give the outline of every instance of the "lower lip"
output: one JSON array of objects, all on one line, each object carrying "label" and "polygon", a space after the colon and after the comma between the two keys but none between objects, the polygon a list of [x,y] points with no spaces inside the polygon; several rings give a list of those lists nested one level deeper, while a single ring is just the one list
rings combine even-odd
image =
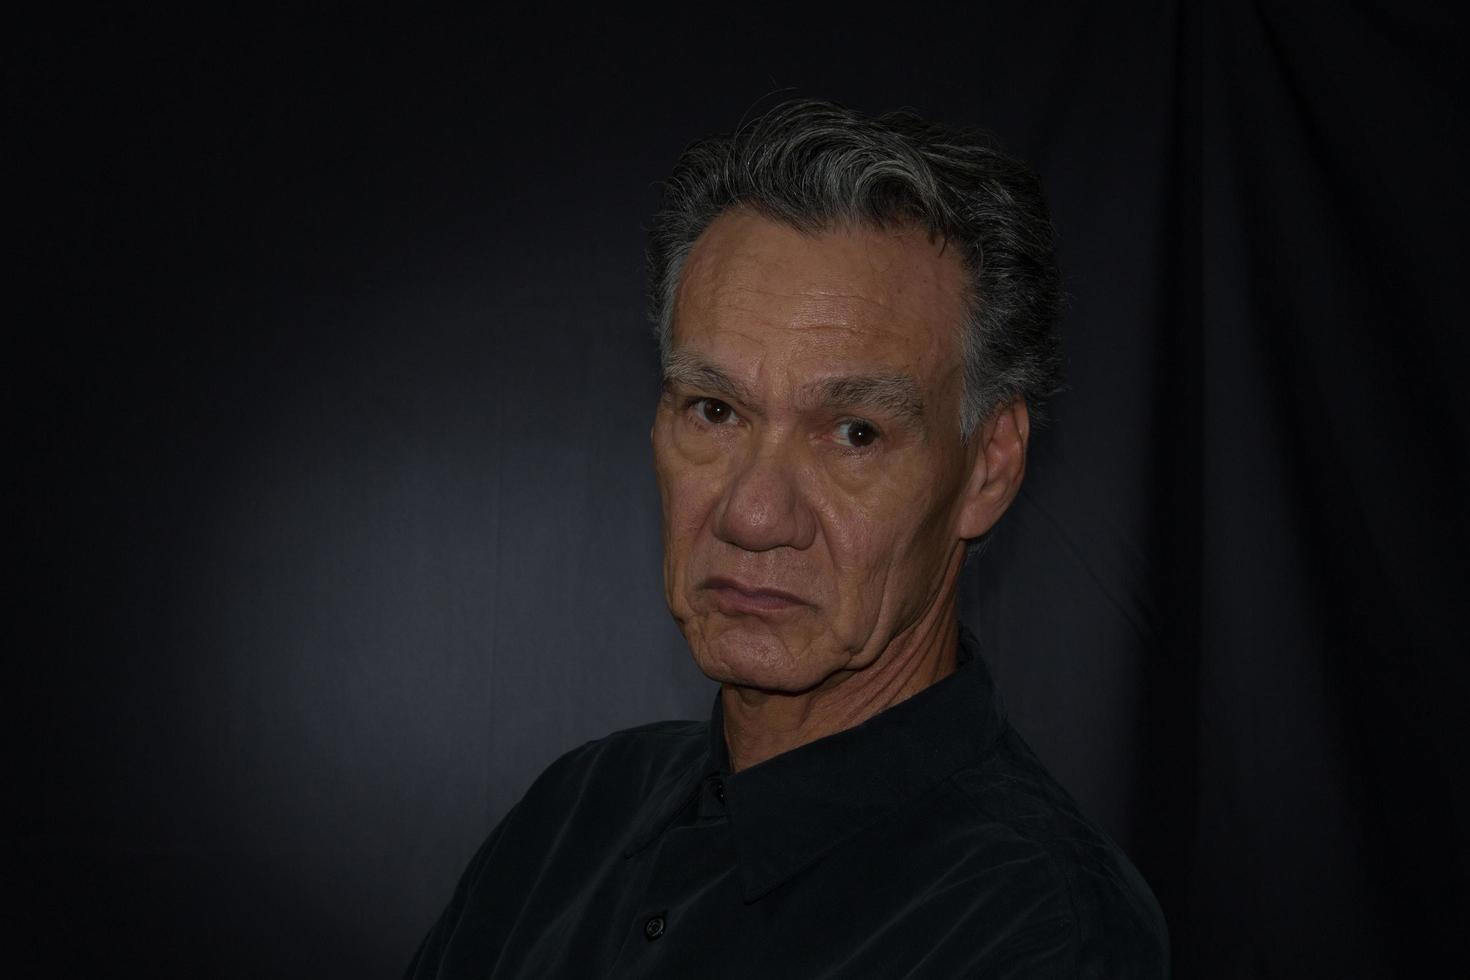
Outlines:
[{"label": "lower lip", "polygon": [[730,614],[757,614],[777,612],[799,608],[803,603],[767,594],[753,594],[726,587],[717,587],[710,590],[716,605],[721,611]]}]

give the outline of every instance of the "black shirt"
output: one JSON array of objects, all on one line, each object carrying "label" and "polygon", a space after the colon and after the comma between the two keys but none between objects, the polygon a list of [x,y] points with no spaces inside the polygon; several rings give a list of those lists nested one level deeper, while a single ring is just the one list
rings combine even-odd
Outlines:
[{"label": "black shirt", "polygon": [[1152,893],[1120,849],[1083,815],[1006,722],[973,638],[961,629],[960,665],[952,675],[853,728],[813,742],[732,775],[718,699],[710,722],[670,722],[622,731],[569,752],[545,771],[474,856],[445,912],[423,942],[407,975],[412,978],[715,977],[748,978],[1156,978],[1168,975],[1166,928]]}]

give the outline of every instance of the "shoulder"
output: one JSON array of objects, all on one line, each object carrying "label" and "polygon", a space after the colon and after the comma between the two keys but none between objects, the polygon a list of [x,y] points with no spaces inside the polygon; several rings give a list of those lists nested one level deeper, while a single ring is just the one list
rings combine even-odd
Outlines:
[{"label": "shoulder", "polygon": [[[469,863],[447,908],[421,945],[408,976],[434,976],[452,941],[461,957],[486,956],[491,963],[538,887],[549,887],[552,900],[560,902],[584,883],[591,871],[606,864],[633,832],[643,808],[660,793],[658,787],[674,785],[681,769],[692,765],[707,744],[708,724],[695,722],[665,722],[613,733],[567,751],[546,768],[488,836]],[[462,933],[459,925],[468,919],[476,921],[475,929]]]},{"label": "shoulder", "polygon": [[622,730],[585,743],[564,753],[544,769],[525,793],[514,811],[531,814],[539,824],[552,814],[563,820],[591,806],[601,810],[603,818],[621,811],[640,808],[652,794],[684,777],[706,750],[708,742],[708,722],[668,721]]},{"label": "shoulder", "polygon": [[1066,919],[1065,937],[1055,937],[1072,975],[1087,977],[1164,977],[1168,975],[1168,934],[1162,913],[1149,887],[1120,847],[1084,814],[1015,732],[1008,730],[981,764],[958,773],[953,781],[974,810],[977,818],[1031,857],[1030,865],[1062,908]]},{"label": "shoulder", "polygon": [[563,754],[544,769],[491,833],[470,864],[464,880],[471,887],[487,876],[503,882],[534,879],[548,862],[557,860],[600,861],[623,846],[645,817],[645,812],[669,794],[705,750],[708,724],[697,722],[664,722],[621,731],[585,743]]},{"label": "shoulder", "polygon": [[656,777],[667,770],[678,769],[696,759],[706,749],[709,728],[707,722],[687,721],[665,721],[618,731],[584,743],[566,752],[550,764],[535,781],[531,790],[554,791],[568,782],[614,778],[620,780],[641,776]]}]

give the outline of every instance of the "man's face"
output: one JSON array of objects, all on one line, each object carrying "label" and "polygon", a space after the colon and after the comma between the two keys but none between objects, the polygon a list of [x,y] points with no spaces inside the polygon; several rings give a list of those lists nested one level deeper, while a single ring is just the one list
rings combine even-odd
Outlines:
[{"label": "man's face", "polygon": [[956,523],[975,454],[960,439],[962,374],[959,332],[965,312],[966,273],[957,255],[918,230],[892,231],[856,228],[809,236],[748,212],[730,211],[718,218],[697,241],[687,261],[676,303],[672,363],[651,436],[664,513],[666,599],[703,672],[720,682],[793,693],[813,688],[838,672],[864,668],[935,605],[957,573],[963,548]]}]

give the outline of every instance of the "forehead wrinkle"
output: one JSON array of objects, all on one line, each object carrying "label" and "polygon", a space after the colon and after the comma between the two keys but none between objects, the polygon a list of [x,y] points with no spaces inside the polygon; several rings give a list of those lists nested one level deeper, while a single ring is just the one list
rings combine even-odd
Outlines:
[{"label": "forehead wrinkle", "polygon": [[[918,226],[880,227],[842,222],[813,231],[804,231],[741,207],[721,213],[694,243],[683,271],[675,305],[692,304],[718,316],[729,306],[736,315],[753,315],[766,322],[796,326],[858,324],[880,310],[880,320],[917,324],[934,318],[933,299],[947,308],[960,301],[954,312],[962,320],[969,303],[968,274],[961,257],[947,250],[948,241]],[[741,292],[759,298],[784,300],[785,310],[750,309],[745,302],[733,302],[730,294]],[[806,261],[816,252],[831,258],[826,263]],[[952,318],[947,309],[941,319]]]},{"label": "forehead wrinkle", "polygon": [[[831,319],[834,313],[842,320],[844,311],[866,308],[880,311],[884,319],[888,319],[900,309],[891,296],[873,296],[849,289],[808,286],[791,291],[740,283],[723,283],[710,288],[710,294],[701,305],[717,313],[746,313],[771,322],[789,317],[799,323]],[[787,309],[779,313],[760,303],[762,299],[775,299],[786,301]]]}]

